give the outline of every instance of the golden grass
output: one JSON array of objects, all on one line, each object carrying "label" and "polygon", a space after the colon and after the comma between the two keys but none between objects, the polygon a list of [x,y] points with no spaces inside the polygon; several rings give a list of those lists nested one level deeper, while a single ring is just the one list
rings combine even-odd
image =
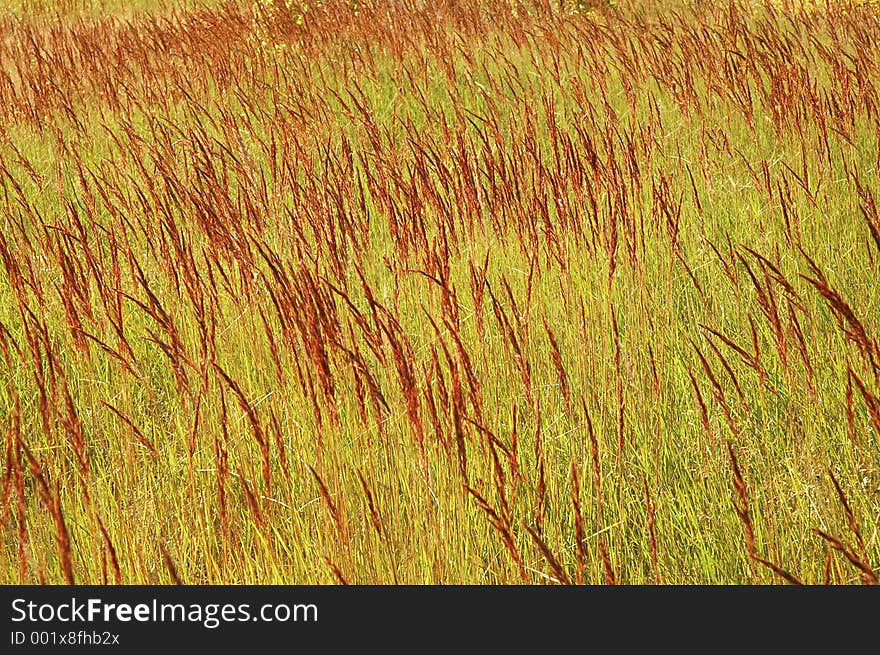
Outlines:
[{"label": "golden grass", "polygon": [[876,205],[880,126],[877,91],[880,19],[874,4],[670,3],[442,2],[374,2],[157,4],[67,3],[52,13],[13,12],[0,19],[0,428],[2,435],[0,583],[734,583],[787,582],[875,583],[880,555],[880,342],[878,338],[880,223]]}]

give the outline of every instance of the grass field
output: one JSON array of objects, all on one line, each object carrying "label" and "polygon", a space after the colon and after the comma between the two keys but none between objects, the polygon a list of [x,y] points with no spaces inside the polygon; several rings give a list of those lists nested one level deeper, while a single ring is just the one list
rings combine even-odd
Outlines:
[{"label": "grass field", "polygon": [[784,2],[391,0],[222,2],[70,0],[53,4],[4,0],[0,29],[0,583],[832,583],[877,583],[880,564],[880,93],[880,6],[875,2]]}]

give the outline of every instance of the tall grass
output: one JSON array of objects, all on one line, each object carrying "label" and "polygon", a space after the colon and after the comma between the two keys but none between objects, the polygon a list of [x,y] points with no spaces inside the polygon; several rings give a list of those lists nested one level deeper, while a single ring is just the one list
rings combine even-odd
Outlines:
[{"label": "tall grass", "polygon": [[66,583],[876,583],[880,554],[880,218],[878,214],[880,18],[876,3],[632,3],[366,1],[164,3],[130,14],[96,2],[0,18],[0,426],[2,433],[0,581]]}]

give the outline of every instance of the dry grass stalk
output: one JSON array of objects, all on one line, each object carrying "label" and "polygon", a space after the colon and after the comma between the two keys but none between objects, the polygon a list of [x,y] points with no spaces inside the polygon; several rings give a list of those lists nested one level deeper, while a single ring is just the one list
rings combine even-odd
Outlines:
[{"label": "dry grass stalk", "polygon": [[768,568],[775,574],[790,584],[797,585],[803,585],[799,578],[760,555],[757,550],[756,541],[750,515],[748,489],[742,476],[732,442],[728,441],[727,447],[732,467],[733,481],[734,487],[738,501],[734,503],[734,508],[742,523],[746,534],[747,547],[749,555],[754,561]]}]

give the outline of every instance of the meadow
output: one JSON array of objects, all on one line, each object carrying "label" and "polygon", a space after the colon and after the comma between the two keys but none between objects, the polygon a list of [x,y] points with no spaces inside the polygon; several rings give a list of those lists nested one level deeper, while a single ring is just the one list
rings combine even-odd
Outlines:
[{"label": "meadow", "polygon": [[880,94],[880,4],[871,1],[505,0],[2,1],[0,16],[0,583],[792,584],[877,584],[880,571]]}]

